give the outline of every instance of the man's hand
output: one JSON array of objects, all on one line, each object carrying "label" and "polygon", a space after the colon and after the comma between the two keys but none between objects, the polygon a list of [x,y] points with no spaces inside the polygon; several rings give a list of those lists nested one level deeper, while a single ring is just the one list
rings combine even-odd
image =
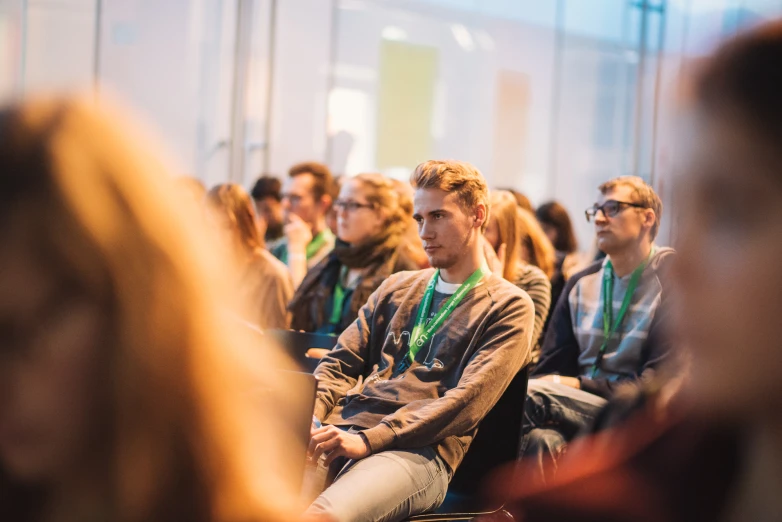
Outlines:
[{"label": "man's hand", "polygon": [[557,375],[547,375],[543,376],[535,377],[538,379],[558,383],[577,389],[581,388],[579,379],[574,377],[563,376]]},{"label": "man's hand", "polygon": [[328,466],[336,457],[344,456],[350,459],[360,459],[369,456],[371,452],[364,438],[358,434],[352,434],[340,429],[335,426],[330,425],[312,430],[312,435],[308,451],[313,461],[317,462],[321,455],[325,453],[326,455],[325,465]]},{"label": "man's hand", "polygon": [[313,238],[310,226],[298,216],[291,213],[288,217],[289,222],[284,226],[284,233],[288,241],[288,248],[289,252],[304,253],[307,245],[311,242]]}]

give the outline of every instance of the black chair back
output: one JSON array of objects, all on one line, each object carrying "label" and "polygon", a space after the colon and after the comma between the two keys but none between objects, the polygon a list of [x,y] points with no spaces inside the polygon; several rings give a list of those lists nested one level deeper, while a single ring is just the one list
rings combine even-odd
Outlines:
[{"label": "black chair back", "polygon": [[486,477],[497,468],[517,459],[520,439],[522,434],[523,411],[527,392],[528,376],[528,369],[524,368],[518,372],[497,403],[481,422],[477,433],[463,461],[457,470],[449,487],[449,492],[461,495],[473,496],[477,494]]},{"label": "black chair back", "polygon": [[313,372],[319,361],[319,359],[312,358],[307,356],[307,352],[312,348],[332,349],[336,344],[339,337],[334,336],[288,330],[270,329],[263,332],[274,340],[295,362],[299,364],[304,371]]}]

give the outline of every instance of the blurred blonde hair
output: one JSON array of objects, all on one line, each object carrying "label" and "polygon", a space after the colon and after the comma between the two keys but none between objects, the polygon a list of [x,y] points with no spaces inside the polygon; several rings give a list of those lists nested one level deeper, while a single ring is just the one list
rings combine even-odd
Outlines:
[{"label": "blurred blonde hair", "polygon": [[541,269],[550,280],[554,272],[556,252],[549,239],[538,222],[534,214],[522,208],[518,208],[518,215],[521,228],[521,233],[522,257],[528,257],[525,261]]},{"label": "blurred blonde hair", "polygon": [[225,214],[232,225],[237,238],[243,249],[248,256],[252,256],[265,247],[265,241],[259,230],[254,205],[249,195],[241,186],[231,183],[217,185],[209,190],[206,196],[207,202],[216,210]]},{"label": "blurred blonde hair", "polygon": [[[226,312],[230,300],[217,277],[228,272],[216,249],[204,243],[190,222],[196,206],[186,204],[160,161],[113,122],[118,115],[103,115],[86,99],[38,99],[0,112],[0,230],[13,226],[30,227],[30,239],[54,272],[77,281],[84,293],[102,304],[108,340],[100,346],[107,351],[108,412],[95,423],[111,426],[105,459],[111,472],[101,479],[111,490],[108,519],[120,521],[219,521],[288,520],[294,492],[268,469],[274,465],[275,447],[292,435],[275,421],[273,402],[254,400],[250,389],[260,381],[275,389],[279,376],[269,368],[286,365],[273,346],[265,346],[261,362],[258,349]],[[16,486],[0,464],[0,489]]]},{"label": "blurred blonde hair", "polygon": [[522,224],[520,220],[517,203],[512,193],[504,190],[496,190],[491,192],[490,199],[492,210],[491,219],[497,222],[500,244],[506,244],[505,258],[501,260],[504,264],[503,278],[512,282],[517,276],[518,265],[522,260],[521,252],[522,236]]}]

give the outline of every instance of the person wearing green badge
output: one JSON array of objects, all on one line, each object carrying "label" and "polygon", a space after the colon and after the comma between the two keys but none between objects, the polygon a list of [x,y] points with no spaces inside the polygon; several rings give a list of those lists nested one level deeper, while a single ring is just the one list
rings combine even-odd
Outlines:
[{"label": "person wearing green badge", "polygon": [[319,263],[334,247],[335,237],[326,225],[325,217],[332,204],[331,190],[333,181],[331,173],[327,166],[319,163],[310,162],[294,165],[290,170],[282,188],[282,206],[285,224],[284,229],[285,239],[271,250],[272,254],[288,266],[295,288],[299,286],[307,271]]},{"label": "person wearing green badge", "polygon": [[314,422],[310,447],[312,465],[307,476],[306,489],[313,501],[304,520],[375,521],[397,521],[441,506],[450,480],[469,448],[479,424],[529,358],[534,327],[534,304],[526,293],[486,267],[482,236],[490,213],[487,185],[479,171],[467,163],[452,161],[429,161],[418,166],[410,179],[414,189],[414,216],[432,269],[391,274],[370,297],[314,373],[319,382],[314,414],[321,427]]},{"label": "person wearing green badge", "polygon": [[671,344],[664,331],[669,291],[667,273],[675,257],[674,249],[656,247],[655,242],[663,204],[651,186],[638,177],[625,176],[608,181],[599,187],[600,195],[598,202],[586,211],[586,218],[595,225],[598,247],[608,255],[604,261],[597,262],[569,280],[557,304],[543,344],[540,360],[530,380],[525,410],[522,454],[530,460],[530,475],[539,480],[548,480],[563,449],[594,417],[618,387],[636,381],[659,366],[667,357]]},{"label": "person wearing green badge", "polygon": [[355,320],[361,307],[375,290],[393,273],[418,269],[407,255],[403,244],[413,201],[405,194],[399,194],[391,180],[378,173],[363,173],[345,180],[333,206],[337,213],[337,242],[330,254],[308,272],[289,304],[289,309],[293,317],[291,329],[338,336]]}]

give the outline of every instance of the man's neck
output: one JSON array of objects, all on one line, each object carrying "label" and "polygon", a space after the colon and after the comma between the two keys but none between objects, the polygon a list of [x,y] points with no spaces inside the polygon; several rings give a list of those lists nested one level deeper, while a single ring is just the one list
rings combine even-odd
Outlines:
[{"label": "man's neck", "polygon": [[485,260],[482,251],[476,246],[471,246],[468,251],[463,254],[455,265],[446,269],[447,268],[440,269],[440,278],[445,282],[451,284],[460,284],[464,282],[477,270],[484,264]]},{"label": "man's neck", "polygon": [[633,245],[622,252],[607,255],[613,265],[613,270],[617,277],[624,277],[634,271],[650,254],[652,246],[651,242],[643,240],[641,243]]},{"label": "man's neck", "polygon": [[325,219],[319,218],[314,223],[311,230],[313,239],[317,237],[326,227]]}]

